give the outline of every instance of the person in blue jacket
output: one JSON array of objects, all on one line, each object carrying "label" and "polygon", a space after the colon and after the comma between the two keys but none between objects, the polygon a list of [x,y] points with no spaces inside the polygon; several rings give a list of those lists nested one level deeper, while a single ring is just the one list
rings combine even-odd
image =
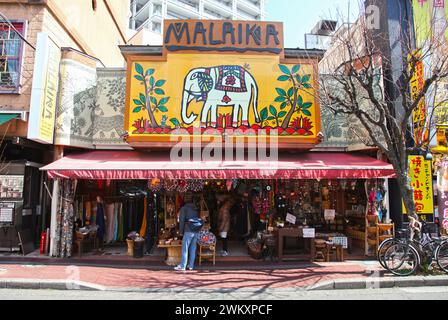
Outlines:
[{"label": "person in blue jacket", "polygon": [[194,201],[193,194],[187,193],[184,198],[185,203],[180,210],[179,223],[179,232],[182,237],[182,246],[181,263],[173,269],[185,272],[186,268],[193,271],[195,262],[197,242],[198,238],[199,230],[195,231],[190,227],[189,223],[189,219],[195,218],[199,218],[199,211],[198,207]]}]

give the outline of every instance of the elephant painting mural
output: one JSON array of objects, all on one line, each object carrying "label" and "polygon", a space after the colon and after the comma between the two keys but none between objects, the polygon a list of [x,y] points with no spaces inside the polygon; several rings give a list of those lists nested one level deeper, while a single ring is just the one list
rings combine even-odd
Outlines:
[{"label": "elephant painting mural", "polygon": [[188,107],[193,100],[200,102],[204,101],[200,117],[201,127],[217,127],[218,107],[233,106],[232,119],[232,126],[236,128],[240,126],[241,119],[241,126],[250,126],[249,119],[249,112],[252,105],[256,123],[260,122],[260,118],[258,112],[258,87],[254,78],[247,70],[240,66],[228,65],[207,68],[203,67],[192,69],[185,78],[184,82],[181,112],[182,121],[188,125],[194,122],[199,115],[192,112],[188,113]]}]

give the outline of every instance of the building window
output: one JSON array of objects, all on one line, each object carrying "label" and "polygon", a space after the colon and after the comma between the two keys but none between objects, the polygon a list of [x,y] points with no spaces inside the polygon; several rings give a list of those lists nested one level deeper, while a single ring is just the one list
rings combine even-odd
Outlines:
[{"label": "building window", "polygon": [[152,25],[152,31],[157,33],[161,33],[162,32],[161,29],[161,23],[155,22],[153,22]]},{"label": "building window", "polygon": [[16,22],[12,23],[14,27],[13,29],[9,23],[0,23],[0,92],[7,92],[18,91],[20,82],[20,73],[22,61],[23,42],[16,31],[15,32],[14,28],[23,36],[24,32],[24,23],[17,23]]},{"label": "building window", "polygon": [[160,14],[161,16],[162,12],[162,6],[160,5],[154,5],[153,10],[153,14]]}]

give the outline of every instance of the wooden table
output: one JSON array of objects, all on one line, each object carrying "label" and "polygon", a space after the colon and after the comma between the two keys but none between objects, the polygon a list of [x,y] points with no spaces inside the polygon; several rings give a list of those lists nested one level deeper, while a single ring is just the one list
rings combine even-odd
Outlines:
[{"label": "wooden table", "polygon": [[181,260],[181,254],[182,244],[175,245],[167,244],[165,245],[158,245],[159,248],[166,248],[167,250],[167,256],[165,262],[167,265],[172,266],[176,266],[180,264]]},{"label": "wooden table", "polygon": [[[288,237],[303,238],[303,228],[299,228],[287,227],[285,228],[281,228],[277,229],[277,249],[278,257],[279,261],[282,261],[284,256],[283,252],[284,242],[284,237]],[[304,238],[305,242],[305,245],[309,248],[310,256],[310,261],[312,262],[314,261],[315,253],[315,249],[314,238]]]}]

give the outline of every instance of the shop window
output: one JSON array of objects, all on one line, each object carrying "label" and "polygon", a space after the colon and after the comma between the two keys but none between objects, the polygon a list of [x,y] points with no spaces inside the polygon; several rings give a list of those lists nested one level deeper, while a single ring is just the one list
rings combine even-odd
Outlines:
[{"label": "shop window", "polygon": [[20,83],[20,72],[22,64],[23,42],[16,30],[22,35],[24,35],[24,23],[12,23],[12,27],[9,23],[0,23],[0,93],[5,92],[9,93],[18,91]]}]

